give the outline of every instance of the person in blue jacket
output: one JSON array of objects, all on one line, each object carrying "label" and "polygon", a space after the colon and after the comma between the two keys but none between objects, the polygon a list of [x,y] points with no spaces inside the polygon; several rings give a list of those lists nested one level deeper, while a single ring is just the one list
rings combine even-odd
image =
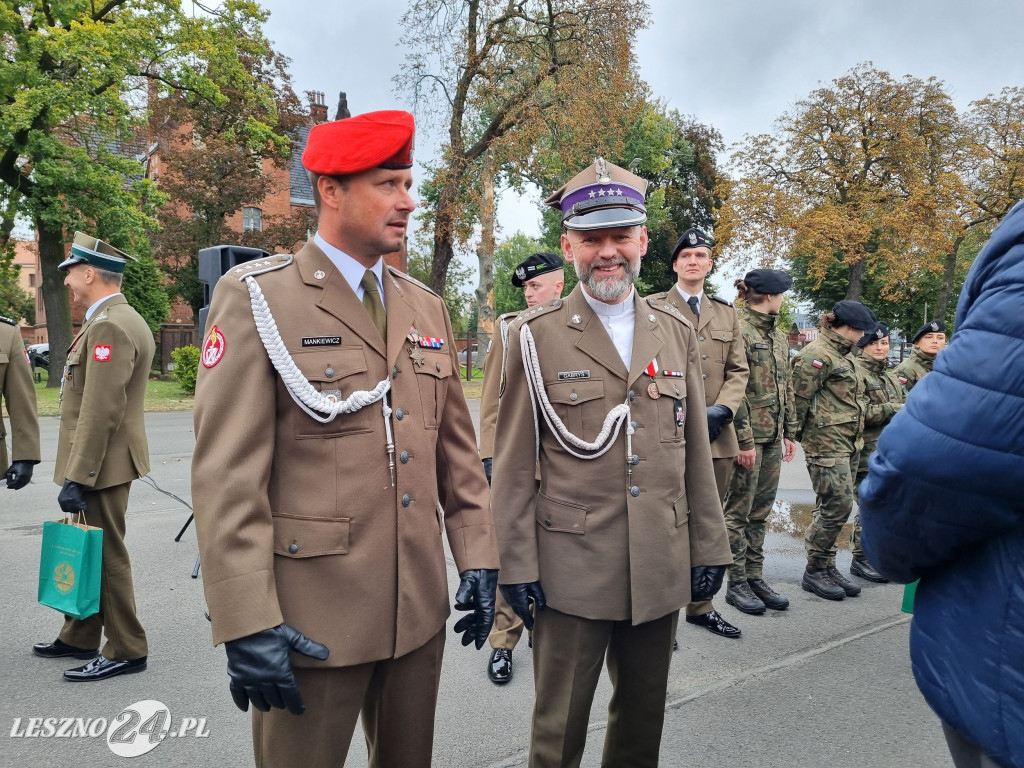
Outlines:
[{"label": "person in blue jacket", "polygon": [[860,493],[863,546],[875,568],[895,581],[907,583],[919,578],[910,641],[914,674],[924,697],[940,718],[956,766],[1024,768],[1024,203],[1018,203],[998,226],[970,270],[959,301],[953,340],[936,359],[932,374],[922,379],[880,438]]}]

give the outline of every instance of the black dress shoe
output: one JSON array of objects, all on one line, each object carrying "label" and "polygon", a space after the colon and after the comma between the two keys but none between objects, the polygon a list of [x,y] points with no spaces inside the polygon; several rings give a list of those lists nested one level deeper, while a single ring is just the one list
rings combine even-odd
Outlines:
[{"label": "black dress shoe", "polygon": [[741,634],[741,630],[727,622],[716,610],[711,612],[697,616],[686,616],[686,622],[703,627],[715,634],[728,638],[738,638]]},{"label": "black dress shoe", "polygon": [[91,650],[75,647],[62,642],[59,638],[50,643],[38,643],[33,646],[33,653],[44,658],[54,658],[71,657],[81,659],[92,659],[98,656],[98,649]]},{"label": "black dress shoe", "polygon": [[861,593],[862,588],[850,581],[842,574],[838,570],[834,565],[826,567],[827,572],[834,582],[843,589],[847,597],[853,597],[857,596]]},{"label": "black dress shoe", "polygon": [[874,569],[870,562],[865,559],[858,559],[854,558],[851,563],[850,570],[851,574],[870,581],[878,583],[888,583],[890,580]]},{"label": "black dress shoe", "polygon": [[64,679],[73,682],[82,682],[102,680],[118,675],[144,671],[147,666],[147,657],[130,660],[110,660],[101,655],[85,666],[65,671],[63,675]]},{"label": "black dress shoe", "polygon": [[504,684],[508,682],[512,679],[513,672],[512,665],[512,650],[503,648],[498,648],[493,650],[490,656],[488,664],[488,676],[491,681],[496,684]]},{"label": "black dress shoe", "polygon": [[788,598],[779,594],[760,578],[746,580],[752,592],[769,608],[776,610],[784,610],[789,607],[790,602]]}]

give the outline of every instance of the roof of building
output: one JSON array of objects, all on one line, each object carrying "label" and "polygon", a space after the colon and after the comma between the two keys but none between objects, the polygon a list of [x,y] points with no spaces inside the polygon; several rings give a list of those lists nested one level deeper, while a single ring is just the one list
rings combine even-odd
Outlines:
[{"label": "roof of building", "polygon": [[306,145],[312,125],[302,125],[297,130],[291,146],[290,169],[290,203],[294,205],[303,205],[314,206],[313,193],[308,174],[302,163],[302,155]]}]

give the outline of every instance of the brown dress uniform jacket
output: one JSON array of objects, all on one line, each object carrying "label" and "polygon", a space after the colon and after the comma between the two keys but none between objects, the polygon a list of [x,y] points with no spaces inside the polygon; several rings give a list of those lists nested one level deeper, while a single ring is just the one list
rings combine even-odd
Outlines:
[{"label": "brown dress uniform jacket", "polygon": [[22,337],[15,324],[4,317],[0,317],[0,394],[10,419],[12,432],[12,459],[8,459],[6,444],[6,433],[2,416],[0,416],[0,473],[5,472],[11,461],[40,461],[40,437],[35,392],[30,366],[26,357]]},{"label": "brown dress uniform jacket", "polygon": [[[700,304],[701,311],[699,321],[693,322],[692,312],[677,289],[675,286],[667,292],[656,294],[652,298],[662,299],[672,304],[695,326],[699,348],[706,407],[716,404],[727,406],[736,417],[744,397],[749,371],[739,319],[735,308],[730,304],[705,293]],[[731,458],[738,455],[740,449],[734,424],[730,421],[711,445],[713,458]]]},{"label": "brown dress uniform jacket", "polygon": [[61,414],[54,482],[61,486],[66,478],[96,491],[129,482],[149,472],[149,455],[144,419],[144,395],[155,348],[152,332],[142,317],[121,294],[115,294],[98,306],[90,319],[86,320],[69,348],[61,398]]},{"label": "brown dress uniform jacket", "polygon": [[[405,655],[438,634],[449,612],[443,533],[447,538],[458,570],[498,567],[497,548],[473,426],[459,381],[450,320],[441,299],[397,270],[384,273],[388,335],[386,346],[346,279],[316,245],[308,242],[296,255],[250,263],[224,275],[216,287],[206,328],[217,328],[226,341],[224,355],[212,368],[200,367],[195,406],[196,445],[191,486],[214,643],[246,636],[285,622],[331,649],[326,663],[294,654],[296,666],[346,666]],[[291,398],[257,334],[244,274],[265,269],[257,277],[284,343],[299,369],[315,388],[345,398],[390,376],[396,482],[392,487],[380,401],[322,425],[302,411]],[[421,348],[406,338],[413,332],[446,340],[441,349]],[[309,346],[309,338],[339,337],[336,344]]]},{"label": "brown dress uniform jacket", "polygon": [[[550,606],[561,612],[590,619],[647,622],[676,611],[690,601],[691,565],[729,564],[731,555],[711,462],[697,342],[692,326],[667,302],[633,296],[636,312],[631,367],[628,372],[603,325],[578,287],[567,297],[524,310],[510,330],[505,390],[499,403],[492,503],[502,557],[501,584],[540,581]],[[540,489],[534,481],[536,432],[521,354],[520,327],[527,321],[534,335],[544,387],[555,413],[575,435],[593,442],[609,410],[628,401],[635,430],[627,462],[625,426],[607,452],[592,461],[575,458],[561,447],[540,414]],[[656,357],[658,370],[653,378],[644,371]],[[656,383],[660,396],[651,398],[648,387]]]},{"label": "brown dress uniform jacket", "polygon": [[485,360],[485,370],[481,393],[480,418],[480,459],[494,458],[495,430],[498,403],[503,381],[506,348],[502,338],[502,327],[508,328],[520,312],[510,312],[502,315],[495,324],[495,330]]}]

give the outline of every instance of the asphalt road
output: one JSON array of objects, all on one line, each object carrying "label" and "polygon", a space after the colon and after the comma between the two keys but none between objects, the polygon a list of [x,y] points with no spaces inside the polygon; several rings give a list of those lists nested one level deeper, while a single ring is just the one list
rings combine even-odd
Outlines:
[{"label": "asphalt road", "polygon": [[[749,617],[716,600],[717,609],[744,631],[741,639],[727,640],[681,622],[669,687],[661,764],[667,768],[720,766],[770,768],[947,768],[951,766],[938,723],[913,684],[907,653],[909,617],[899,612],[901,586],[866,584],[860,597],[832,604],[799,589],[803,560],[801,533],[814,500],[801,455],[783,471],[779,506],[767,544],[766,579],[793,601],[790,610]],[[77,664],[72,660],[41,660],[30,653],[32,643],[55,638],[62,618],[35,602],[42,521],[59,518],[51,459],[37,466],[34,483],[17,493],[0,489],[0,561],[5,587],[0,593],[5,653],[0,658],[0,766],[103,768],[127,762],[108,747],[106,735],[119,712],[137,702],[156,699],[168,709],[173,732],[189,727],[187,735],[168,737],[147,754],[132,758],[128,765],[233,767],[252,765],[248,716],[235,709],[228,693],[223,649],[212,647],[200,582],[189,577],[198,552],[192,527],[177,544],[173,540],[190,513],[184,505],[140,481],[133,486],[128,518],[128,545],[132,555],[139,614],[150,636],[149,670],[92,684],[63,683],[61,671]],[[467,767],[525,766],[533,694],[531,653],[523,643],[514,652],[515,678],[502,688],[489,683],[485,673],[487,652],[464,648],[449,635],[437,719],[434,765]],[[191,413],[147,414],[152,463],[151,480],[164,490],[191,502],[189,479],[193,441]],[[595,701],[585,766],[599,766],[609,685],[603,681]],[[101,735],[31,736],[30,718],[66,718],[71,731],[107,728]],[[43,456],[55,456],[57,419],[42,419]],[[365,748],[358,736],[347,761],[348,766],[366,766]],[[839,568],[849,567],[849,552],[840,552]],[[449,560],[452,593],[458,578]]]}]

